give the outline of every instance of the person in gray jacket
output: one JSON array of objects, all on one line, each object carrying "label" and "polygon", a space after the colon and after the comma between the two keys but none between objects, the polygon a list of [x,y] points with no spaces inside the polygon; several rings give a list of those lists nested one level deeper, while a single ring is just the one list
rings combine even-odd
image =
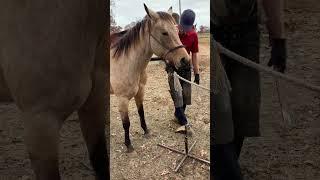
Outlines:
[{"label": "person in gray jacket", "polygon": [[[225,71],[231,85],[231,92],[227,91],[211,94],[211,124],[213,135],[211,142],[213,165],[211,171],[215,180],[242,180],[243,178],[238,160],[240,155],[243,142],[246,137],[255,137],[260,136],[259,122],[260,102],[260,76],[258,71],[237,62],[221,54],[221,60]],[[258,26],[258,0],[213,0],[211,3],[211,31],[213,38],[227,48],[242,56],[259,63],[259,56],[260,36]],[[270,44],[272,48],[271,53],[271,58],[268,65],[281,72],[284,72],[286,68],[286,41],[284,31],[282,16],[282,11],[283,4],[282,0],[262,0],[267,19],[266,23],[269,33]]]}]

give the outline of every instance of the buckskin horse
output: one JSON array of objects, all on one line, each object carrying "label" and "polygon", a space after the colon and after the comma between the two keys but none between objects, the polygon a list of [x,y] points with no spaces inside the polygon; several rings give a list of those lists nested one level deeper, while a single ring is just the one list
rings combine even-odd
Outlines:
[{"label": "buckskin horse", "polygon": [[110,73],[111,93],[116,95],[118,102],[118,110],[119,110],[125,134],[125,144],[127,147],[127,152],[132,152],[134,149],[131,143],[129,135],[130,120],[128,114],[128,105],[130,100],[134,97],[140,119],[141,126],[145,134],[149,133],[145,120],[143,104],[144,93],[144,89],[147,79],[146,68],[151,57],[154,54],[160,57],[172,65],[177,69],[190,67],[190,59],[178,36],[178,32],[176,26],[175,21],[171,15],[172,13],[172,8],[169,8],[168,12],[154,12],[145,5],[143,5],[147,14],[142,21],[138,22],[135,26],[125,31],[120,32],[111,35],[112,43],[111,41],[110,58]]},{"label": "buckskin horse", "polygon": [[33,169],[37,179],[46,180],[60,180],[58,154],[59,131],[64,121],[72,112],[77,111],[79,117],[81,129],[86,142],[92,166],[96,173],[97,179],[109,179],[109,163],[106,146],[105,127],[107,121],[106,114],[109,110],[108,101],[109,86],[107,82],[109,57],[106,57],[106,46],[109,42],[106,38],[106,30],[109,23],[108,12],[109,0],[70,0],[66,1],[58,0],[45,1],[41,0],[1,0],[0,7],[0,99],[15,102],[21,111],[25,134],[25,141]]}]

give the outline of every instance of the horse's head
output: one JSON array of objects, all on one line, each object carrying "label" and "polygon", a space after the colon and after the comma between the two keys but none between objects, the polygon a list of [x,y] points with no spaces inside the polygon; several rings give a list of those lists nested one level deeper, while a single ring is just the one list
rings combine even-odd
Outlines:
[{"label": "horse's head", "polygon": [[165,59],[169,63],[173,65],[178,69],[185,68],[190,68],[190,57],[187,52],[180,40],[178,33],[178,29],[174,19],[172,16],[172,7],[169,8],[168,12],[155,12],[150,9],[145,5],[144,5],[146,13],[150,19],[149,29],[150,43],[151,48],[154,54]]}]

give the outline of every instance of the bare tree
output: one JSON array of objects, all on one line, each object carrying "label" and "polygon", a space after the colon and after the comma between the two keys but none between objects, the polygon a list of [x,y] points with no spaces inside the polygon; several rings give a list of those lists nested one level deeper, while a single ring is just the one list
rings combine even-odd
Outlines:
[{"label": "bare tree", "polygon": [[206,33],[210,32],[210,30],[208,26],[201,25],[199,28],[199,33]]},{"label": "bare tree", "polygon": [[118,32],[122,30],[122,27],[117,25],[117,24],[114,18],[113,8],[115,7],[115,0],[110,0],[110,31],[111,33]]},{"label": "bare tree", "polygon": [[133,27],[137,24],[138,21],[134,21],[124,27],[125,30],[129,29]]}]

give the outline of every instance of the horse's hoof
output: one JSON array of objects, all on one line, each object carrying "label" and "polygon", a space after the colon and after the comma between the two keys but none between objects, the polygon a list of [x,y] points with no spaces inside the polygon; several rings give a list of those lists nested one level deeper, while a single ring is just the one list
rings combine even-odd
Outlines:
[{"label": "horse's hoof", "polygon": [[150,132],[148,129],[146,131],[145,129],[144,136],[146,138],[150,138],[151,137]]},{"label": "horse's hoof", "polygon": [[132,153],[134,150],[133,146],[131,144],[127,146],[127,153]]},{"label": "horse's hoof", "polygon": [[146,139],[152,138],[151,137],[150,133],[145,133],[144,136]]}]

